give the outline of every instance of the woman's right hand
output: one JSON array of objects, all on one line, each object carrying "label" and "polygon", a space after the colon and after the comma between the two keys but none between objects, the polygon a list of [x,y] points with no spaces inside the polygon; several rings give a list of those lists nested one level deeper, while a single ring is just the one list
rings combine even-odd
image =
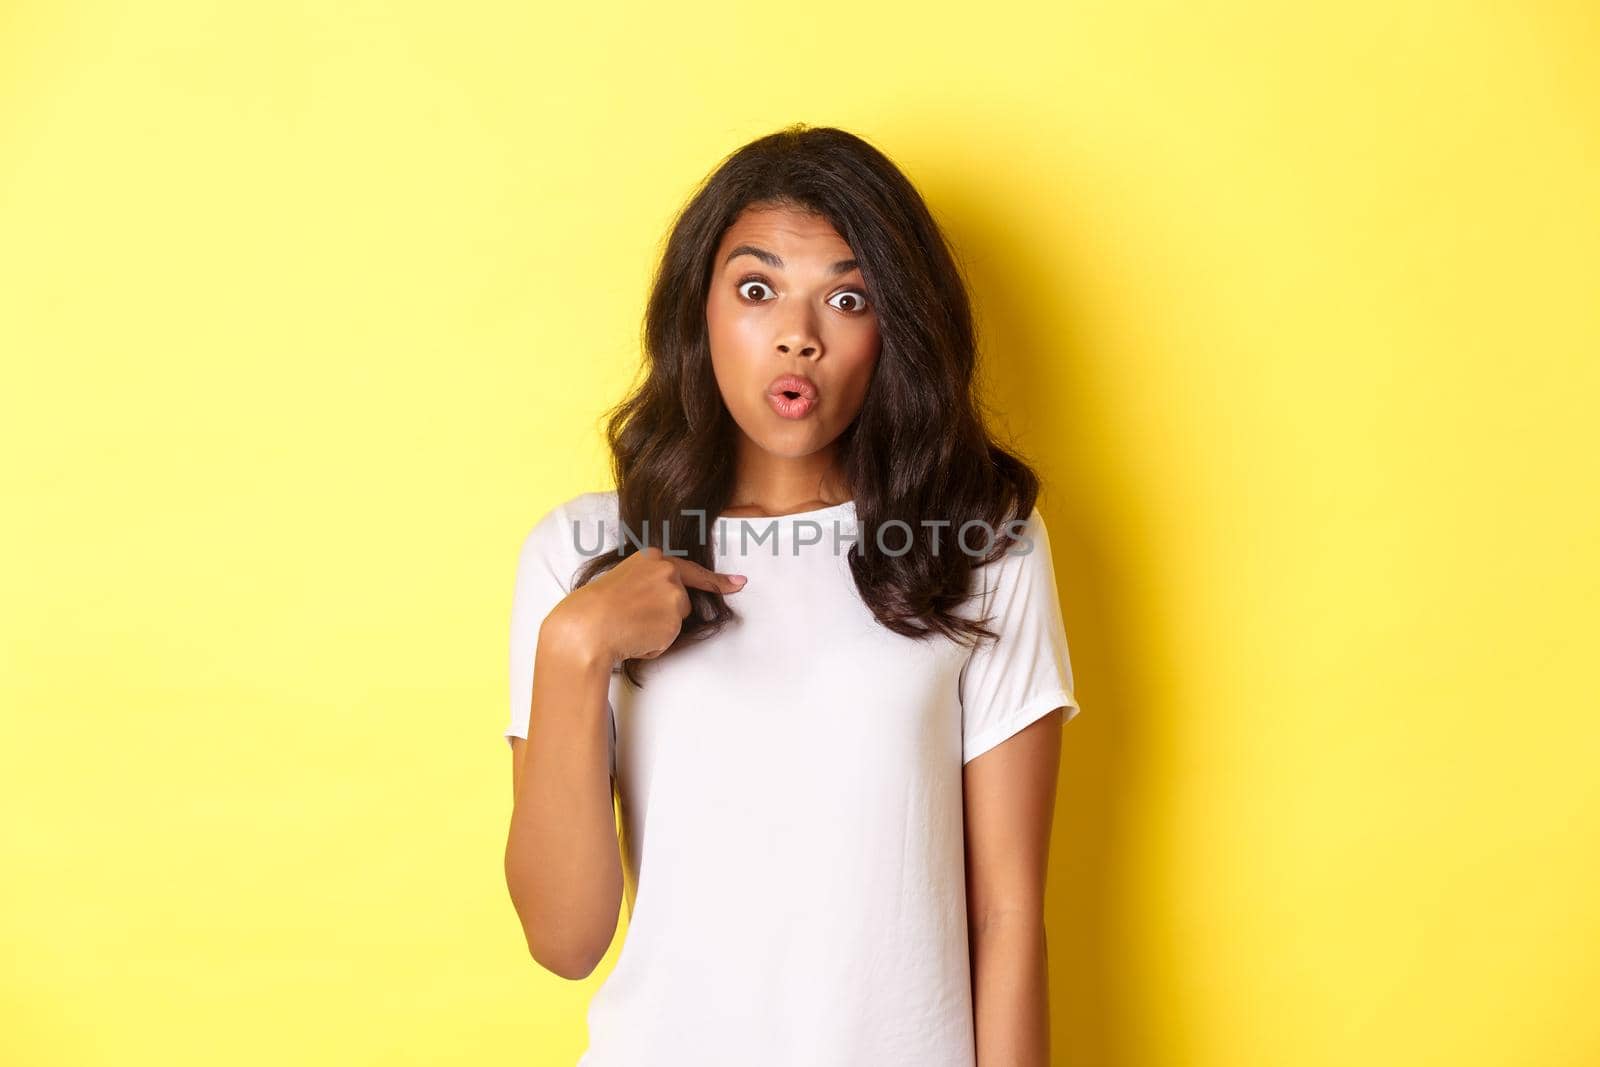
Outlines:
[{"label": "woman's right hand", "polygon": [[544,625],[553,625],[590,654],[613,663],[635,658],[648,659],[661,655],[676,639],[692,607],[687,586],[727,594],[743,589],[745,577],[715,572],[680,556],[666,556],[658,546],[649,546],[624,558],[619,564],[571,592],[550,613]]}]

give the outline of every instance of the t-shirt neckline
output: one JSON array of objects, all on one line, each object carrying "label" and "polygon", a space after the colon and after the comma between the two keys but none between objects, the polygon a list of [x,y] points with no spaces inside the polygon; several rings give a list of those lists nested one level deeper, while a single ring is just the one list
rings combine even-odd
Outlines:
[{"label": "t-shirt neckline", "polygon": [[718,515],[714,521],[718,523],[729,522],[768,523],[788,524],[798,520],[816,520],[830,518],[836,515],[846,515],[854,512],[855,502],[853,498],[840,503],[806,511],[774,516],[740,516]]}]

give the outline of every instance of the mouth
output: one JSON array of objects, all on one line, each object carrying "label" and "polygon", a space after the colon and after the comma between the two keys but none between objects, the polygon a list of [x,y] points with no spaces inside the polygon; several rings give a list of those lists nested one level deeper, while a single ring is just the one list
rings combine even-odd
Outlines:
[{"label": "mouth", "polygon": [[802,418],[816,407],[818,393],[815,384],[809,379],[799,375],[785,374],[776,378],[768,385],[766,396],[770,404],[781,417],[793,419]]},{"label": "mouth", "polygon": [[768,395],[784,397],[791,400],[804,398],[814,403],[817,398],[817,390],[815,384],[809,379],[798,375],[786,374],[781,375],[770,383],[767,390]]}]

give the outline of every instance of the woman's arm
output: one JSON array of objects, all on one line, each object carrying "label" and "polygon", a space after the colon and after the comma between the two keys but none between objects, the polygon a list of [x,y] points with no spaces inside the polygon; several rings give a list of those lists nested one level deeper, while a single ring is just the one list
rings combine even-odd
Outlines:
[{"label": "woman's arm", "polygon": [[538,639],[527,739],[512,739],[514,804],[505,856],[505,875],[530,953],[544,968],[571,980],[588,976],[609,948],[619,916],[623,884],[610,773],[608,689],[612,658],[553,615],[541,628]]},{"label": "woman's arm", "polygon": [[964,768],[968,916],[978,1067],[1050,1067],[1050,1048],[1047,953],[1043,913],[1046,868],[1060,758],[1062,715],[1058,708],[970,762]]},{"label": "woman's arm", "polygon": [[[615,933],[623,891],[622,861],[613,800],[609,691],[612,666],[633,658],[652,659],[673,646],[692,607],[688,587],[732,595],[743,587],[743,578],[714,572],[685,558],[665,556],[660,546],[648,546],[560,599],[553,607],[520,608],[554,596],[548,583],[540,595],[530,593],[514,612],[524,630],[533,611],[544,611],[534,645],[525,742],[512,733],[514,805],[504,861],[507,883],[531,954],[542,966],[568,979],[586,978],[603,957]],[[522,578],[550,572],[551,547],[530,537]],[[535,531],[550,537],[557,528],[553,523]]]}]

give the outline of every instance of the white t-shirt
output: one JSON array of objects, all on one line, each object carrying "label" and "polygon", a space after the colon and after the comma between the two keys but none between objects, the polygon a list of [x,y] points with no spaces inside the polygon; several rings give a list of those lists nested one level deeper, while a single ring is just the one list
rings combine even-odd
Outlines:
[{"label": "white t-shirt", "polygon": [[[1026,543],[973,573],[985,592],[958,610],[967,617],[989,614],[1000,639],[970,650],[947,638],[904,638],[879,625],[858,595],[846,556],[857,527],[854,501],[778,518],[711,519],[717,570],[748,575],[746,586],[725,598],[738,617],[718,634],[645,663],[637,689],[615,667],[611,677],[612,757],[623,821],[629,922],[616,964],[589,1003],[589,1044],[578,1067],[972,1067],[975,1062],[964,868],[962,766],[1057,707],[1074,718],[1077,706],[1045,525],[1037,509],[1029,517]],[[614,552],[620,538],[615,490],[580,494],[545,513],[521,545],[511,617],[509,737],[526,737],[538,627],[597,545]],[[882,540],[891,550],[902,544],[892,527]],[[967,543],[979,550],[983,531],[973,528]]]}]

